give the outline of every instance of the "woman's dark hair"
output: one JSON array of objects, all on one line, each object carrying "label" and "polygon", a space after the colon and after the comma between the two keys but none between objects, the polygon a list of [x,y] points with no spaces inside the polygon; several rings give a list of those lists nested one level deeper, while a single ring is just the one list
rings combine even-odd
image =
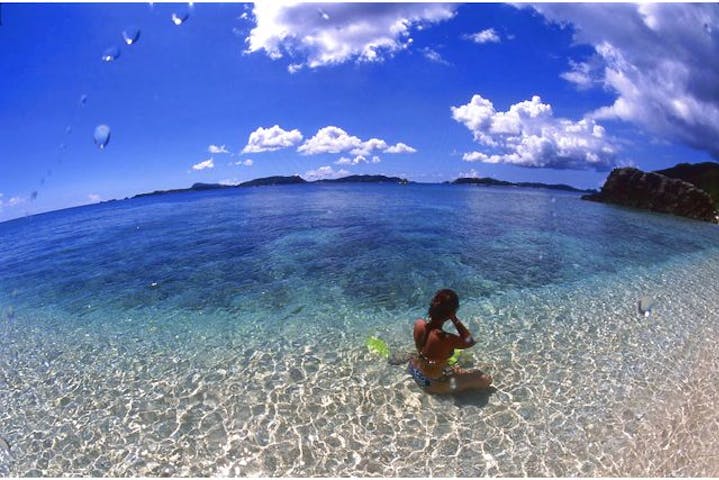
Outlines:
[{"label": "woman's dark hair", "polygon": [[430,303],[428,314],[430,319],[444,321],[458,310],[459,306],[459,299],[457,294],[451,289],[442,289],[437,292]]}]

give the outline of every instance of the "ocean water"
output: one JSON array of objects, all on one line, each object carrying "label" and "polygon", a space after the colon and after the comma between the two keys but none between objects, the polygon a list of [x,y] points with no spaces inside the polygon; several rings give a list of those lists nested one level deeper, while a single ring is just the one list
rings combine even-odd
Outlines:
[{"label": "ocean water", "polygon": [[[114,202],[34,216],[0,224],[0,475],[191,476],[607,476],[719,476],[718,349],[719,229],[714,225],[582,201],[577,194],[543,190],[440,185],[299,185],[168,195]],[[487,370],[495,379],[495,390],[442,397],[421,393],[404,369],[369,353],[363,343],[372,334],[385,339],[395,351],[412,350],[411,323],[424,314],[433,292],[448,286],[460,294],[462,318],[478,342],[466,364]],[[651,311],[639,312],[641,300]]]}]

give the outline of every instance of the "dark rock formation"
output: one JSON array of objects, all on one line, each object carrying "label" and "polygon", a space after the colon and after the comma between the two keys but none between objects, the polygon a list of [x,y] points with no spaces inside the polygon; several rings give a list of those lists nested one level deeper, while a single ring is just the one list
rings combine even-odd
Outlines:
[{"label": "dark rock formation", "polygon": [[683,216],[694,219],[717,223],[717,213],[712,197],[706,192],[683,180],[673,179],[660,174],[651,172],[647,173],[637,169],[628,167],[615,169],[611,172],[600,192],[582,196],[582,199],[614,204]]},{"label": "dark rock formation", "polygon": [[715,204],[719,205],[719,163],[711,162],[693,164],[681,163],[671,168],[655,171],[655,173],[661,174],[671,178],[677,178],[688,182],[710,194],[713,198]]}]

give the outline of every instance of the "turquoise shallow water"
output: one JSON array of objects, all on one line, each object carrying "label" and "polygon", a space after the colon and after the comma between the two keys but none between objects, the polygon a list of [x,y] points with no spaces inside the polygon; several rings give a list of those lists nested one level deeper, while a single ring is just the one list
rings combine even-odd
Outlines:
[{"label": "turquoise shallow water", "polygon": [[[715,402],[719,387],[712,374],[719,366],[715,302],[719,272],[719,229],[712,225],[581,201],[577,195],[550,191],[439,185],[304,185],[173,195],[115,202],[0,223],[0,333],[4,339],[0,357],[0,435],[11,447],[0,449],[0,472],[4,475],[385,475],[535,475],[718,475]],[[453,287],[461,296],[460,315],[479,340],[471,362],[495,376],[497,392],[444,398],[422,395],[402,368],[386,364],[368,353],[363,340],[377,334],[397,349],[410,348],[412,320],[422,315],[435,289]],[[639,314],[636,303],[645,296],[655,303],[649,316]]]}]

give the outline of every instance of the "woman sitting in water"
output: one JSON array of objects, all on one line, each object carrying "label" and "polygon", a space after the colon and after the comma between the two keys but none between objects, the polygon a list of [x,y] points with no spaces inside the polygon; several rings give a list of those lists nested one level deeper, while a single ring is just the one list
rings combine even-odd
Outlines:
[{"label": "woman sitting in water", "polygon": [[[471,334],[456,316],[459,305],[459,300],[457,295],[453,290],[445,289],[437,292],[430,305],[428,314],[429,322],[419,318],[414,325],[414,338],[418,356],[410,360],[408,368],[409,372],[419,386],[429,393],[449,393],[458,392],[469,389],[483,389],[489,387],[492,381],[491,377],[478,370],[468,371],[455,366],[448,366],[448,360],[453,354],[454,349],[467,349],[476,343]],[[460,336],[443,331],[442,327],[447,320],[451,320]]]}]

